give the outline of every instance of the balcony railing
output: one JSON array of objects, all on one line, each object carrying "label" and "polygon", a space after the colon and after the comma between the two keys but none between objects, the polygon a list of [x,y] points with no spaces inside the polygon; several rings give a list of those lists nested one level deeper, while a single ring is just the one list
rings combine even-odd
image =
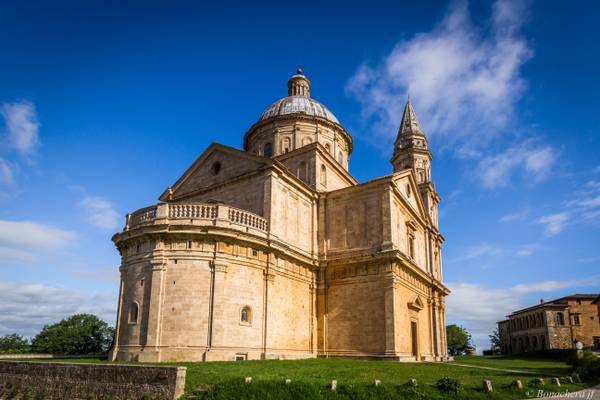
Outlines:
[{"label": "balcony railing", "polygon": [[165,203],[143,208],[127,215],[124,231],[141,226],[157,223],[167,223],[171,220],[175,221],[180,220],[189,220],[192,224],[196,221],[205,221],[213,225],[218,225],[218,221],[223,221],[233,224],[255,229],[264,232],[268,232],[268,221],[265,219],[251,212],[226,205],[220,204],[169,204]]}]

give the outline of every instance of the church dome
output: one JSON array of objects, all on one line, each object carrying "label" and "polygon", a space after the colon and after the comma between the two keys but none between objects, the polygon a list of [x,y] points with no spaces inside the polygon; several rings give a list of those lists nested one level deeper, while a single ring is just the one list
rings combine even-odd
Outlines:
[{"label": "church dome", "polygon": [[264,111],[259,120],[262,121],[272,117],[280,116],[297,113],[320,117],[335,123],[339,124],[338,120],[332,112],[325,106],[321,103],[311,98],[300,96],[289,96],[279,100],[272,104]]},{"label": "church dome", "polygon": [[335,116],[326,106],[310,97],[310,82],[299,67],[296,74],[291,77],[288,83],[288,96],[281,99],[273,103],[264,111],[259,119],[259,122],[266,120],[273,117],[282,116],[296,113],[319,117],[335,123],[340,124],[338,120]]},{"label": "church dome", "polygon": [[257,122],[251,126],[244,136],[244,150],[248,151],[261,156],[275,157],[292,152],[299,148],[319,143],[324,151],[329,153],[343,168],[347,169],[349,157],[352,151],[352,138],[332,112],[323,104],[311,98],[311,83],[299,67],[296,72],[288,81],[288,95],[271,104],[261,115]]}]

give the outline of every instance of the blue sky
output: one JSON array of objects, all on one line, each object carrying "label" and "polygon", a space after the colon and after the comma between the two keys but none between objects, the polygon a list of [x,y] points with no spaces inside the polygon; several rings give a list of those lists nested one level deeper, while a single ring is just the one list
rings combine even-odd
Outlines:
[{"label": "blue sky", "polygon": [[0,313],[0,334],[12,332],[33,335],[41,326],[77,311],[95,312],[113,324],[116,305],[119,257],[109,238],[122,227],[125,213],[156,202],[158,197],[213,140],[240,148],[243,135],[269,104],[286,94],[286,81],[300,63],[312,82],[312,96],[326,104],[355,138],[350,170],[361,182],[392,172],[389,160],[403,104],[409,93],[434,152],[433,177],[442,198],[440,221],[445,238],[444,276],[453,293],[448,299],[448,320],[468,327],[480,349],[486,346],[495,321],[515,308],[577,292],[600,292],[600,138],[600,96],[599,7],[592,2],[376,2],[229,3],[169,2],[14,2],[0,4]]}]

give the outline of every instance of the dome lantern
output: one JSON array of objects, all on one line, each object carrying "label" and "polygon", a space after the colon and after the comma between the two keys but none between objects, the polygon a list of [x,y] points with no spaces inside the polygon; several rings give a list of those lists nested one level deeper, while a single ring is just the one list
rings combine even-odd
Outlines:
[{"label": "dome lantern", "polygon": [[288,96],[295,96],[310,97],[310,82],[307,78],[303,73],[302,68],[298,67],[296,74],[292,76],[288,82]]}]

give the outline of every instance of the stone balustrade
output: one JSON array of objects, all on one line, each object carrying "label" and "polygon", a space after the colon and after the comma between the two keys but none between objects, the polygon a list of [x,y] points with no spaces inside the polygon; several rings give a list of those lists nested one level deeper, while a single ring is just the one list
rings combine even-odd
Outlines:
[{"label": "stone balustrade", "polygon": [[193,204],[172,204],[165,203],[143,208],[127,215],[125,230],[127,230],[149,224],[153,224],[158,220],[168,223],[169,220],[204,220],[213,225],[219,220],[224,220],[233,224],[255,229],[264,232],[268,232],[268,221],[258,215],[248,211],[222,204],[211,204],[207,203]]}]

